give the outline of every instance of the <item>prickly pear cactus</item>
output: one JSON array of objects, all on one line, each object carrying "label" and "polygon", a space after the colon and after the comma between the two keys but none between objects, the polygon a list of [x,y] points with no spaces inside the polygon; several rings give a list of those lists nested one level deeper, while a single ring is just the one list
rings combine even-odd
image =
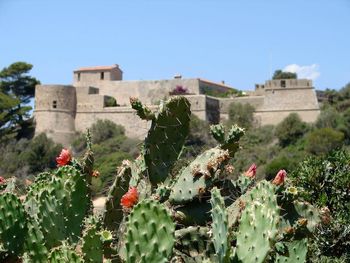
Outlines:
[{"label": "prickly pear cactus", "polygon": [[16,195],[9,192],[4,193],[0,194],[0,241],[2,248],[4,251],[4,257],[8,256],[21,254],[24,244],[26,234],[28,230],[26,215],[24,208],[19,199]]},{"label": "prickly pear cactus", "polygon": [[50,254],[48,259],[50,263],[65,263],[69,262],[76,263],[84,263],[84,262],[80,256],[80,255],[77,254],[73,248],[65,245],[63,245],[59,247],[53,249]]},{"label": "prickly pear cactus", "polygon": [[212,213],[211,211],[213,221],[212,224],[212,238],[216,253],[217,256],[220,263],[229,262],[230,246],[228,238],[229,238],[228,224],[228,220],[225,206],[224,201],[222,197],[218,188],[214,188],[211,192],[211,198],[210,202],[212,207]]},{"label": "prickly pear cactus", "polygon": [[144,200],[135,206],[128,217],[125,246],[127,255],[127,262],[168,262],[171,255],[175,240],[174,237],[175,226],[168,212],[163,205],[151,200]]},{"label": "prickly pear cactus", "polygon": [[288,250],[286,254],[289,256],[287,256],[277,254],[276,257],[275,263],[305,263],[308,249],[307,239],[305,237],[304,239],[298,240],[294,240],[290,242],[286,242],[285,245],[286,245]]},{"label": "prickly pear cactus", "polygon": [[96,226],[97,225],[88,225],[86,229],[84,231],[82,239],[82,244],[81,248],[84,260],[85,263],[102,263],[103,261],[103,244],[101,235]]},{"label": "prickly pear cactus", "polygon": [[264,262],[272,248],[272,246],[278,233],[279,221],[279,210],[275,193],[274,186],[268,182],[262,181],[253,189],[249,192],[245,208],[240,219],[237,237],[237,245],[236,249],[237,257],[243,262],[248,263],[253,262],[260,263]]},{"label": "prickly pear cactus", "polygon": [[[153,185],[163,182],[167,177],[174,163],[178,159],[189,131],[190,111],[190,105],[187,99],[183,97],[174,97],[160,105],[159,110],[152,118],[145,118],[148,119],[152,119],[152,123],[144,144],[144,157],[150,181]],[[132,107],[137,110],[139,116],[150,116],[149,112],[145,109],[139,101],[132,100]]]}]

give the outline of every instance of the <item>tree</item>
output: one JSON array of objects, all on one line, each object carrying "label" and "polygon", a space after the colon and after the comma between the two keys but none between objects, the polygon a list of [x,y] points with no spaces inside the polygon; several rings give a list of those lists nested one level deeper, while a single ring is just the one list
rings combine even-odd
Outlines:
[{"label": "tree", "polygon": [[297,79],[297,74],[295,73],[289,72],[285,72],[281,70],[276,70],[273,75],[272,79],[274,80],[281,79]]},{"label": "tree", "polygon": [[253,125],[254,119],[254,110],[255,110],[253,106],[249,104],[233,103],[231,103],[229,107],[229,111],[228,116],[229,120],[228,121],[228,126],[235,124],[246,129],[250,129]]},{"label": "tree", "polygon": [[306,149],[309,152],[316,155],[321,154],[328,153],[333,150],[343,145],[344,135],[343,133],[328,127],[326,128],[316,129],[308,134],[306,142],[307,142]]},{"label": "tree", "polygon": [[291,113],[279,124],[277,126],[275,131],[275,135],[277,136],[279,140],[279,144],[283,147],[285,147],[291,144],[293,144],[306,133],[307,129],[307,124],[300,119],[299,115],[295,113]]},{"label": "tree", "polygon": [[27,75],[33,66],[30,64],[23,62],[16,62],[5,68],[0,72],[0,141],[4,141],[8,136],[12,137],[17,134],[18,131],[24,127],[27,127],[26,122],[29,117],[29,112],[32,108],[27,105],[34,96],[35,86],[40,82],[31,76]]}]

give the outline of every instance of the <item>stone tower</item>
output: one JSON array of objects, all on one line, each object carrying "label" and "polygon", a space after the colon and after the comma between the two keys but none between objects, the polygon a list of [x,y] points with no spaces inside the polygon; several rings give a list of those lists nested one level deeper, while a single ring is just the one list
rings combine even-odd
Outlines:
[{"label": "stone tower", "polygon": [[35,93],[35,120],[38,125],[36,127],[36,134],[44,132],[50,138],[54,139],[55,142],[68,146],[75,132],[76,97],[76,91],[74,86],[64,85],[37,85]]}]

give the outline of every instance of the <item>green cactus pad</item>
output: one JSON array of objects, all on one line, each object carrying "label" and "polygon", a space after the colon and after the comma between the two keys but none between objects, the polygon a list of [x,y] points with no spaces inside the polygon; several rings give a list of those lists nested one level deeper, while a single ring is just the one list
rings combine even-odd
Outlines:
[{"label": "green cactus pad", "polygon": [[30,220],[32,221],[28,221],[28,231],[25,242],[25,246],[24,247],[29,261],[27,262],[36,263],[47,263],[48,251],[45,245],[45,241],[43,233],[42,233],[36,220]]},{"label": "green cactus pad", "polygon": [[216,253],[218,257],[219,263],[228,262],[230,251],[230,247],[228,237],[228,221],[225,204],[219,189],[215,187],[211,192],[211,198],[210,202],[212,207],[212,221],[213,219],[212,226],[212,238]]},{"label": "green cactus pad", "polygon": [[245,208],[240,219],[240,223],[237,236],[237,242],[236,253],[239,260],[246,263],[263,263],[271,250],[278,232],[279,220],[279,210],[276,196],[274,192],[274,186],[265,181],[261,181],[257,186],[247,193]]},{"label": "green cactus pad", "polygon": [[285,255],[281,255],[277,254],[276,257],[275,263],[305,263],[308,249],[307,240],[305,237],[304,239],[298,240],[292,240],[294,241],[283,243],[287,246],[288,250],[287,256]]},{"label": "green cactus pad", "polygon": [[83,259],[74,251],[74,249],[64,245],[60,247],[58,247],[52,250],[49,256],[49,262],[52,263],[84,263]]},{"label": "green cactus pad", "polygon": [[174,162],[178,159],[189,131],[190,111],[190,104],[186,98],[182,97],[174,97],[160,105],[159,111],[157,112],[156,117],[152,120],[152,124],[144,143],[144,157],[150,181],[154,185],[163,182],[167,177],[173,166]]},{"label": "green cactus pad", "polygon": [[141,119],[146,120],[151,120],[155,118],[155,116],[148,107],[143,105],[139,99],[132,97],[130,99],[130,103],[132,108],[137,111],[137,114]]},{"label": "green cactus pad", "polygon": [[22,252],[25,237],[27,230],[27,225],[26,214],[23,206],[17,196],[8,192],[0,194],[0,244],[2,244],[2,249],[5,255],[14,255],[19,256]]},{"label": "green cactus pad", "polygon": [[81,249],[83,254],[84,262],[89,263],[102,263],[103,261],[103,244],[100,233],[97,229],[95,225],[89,225],[85,230],[82,239],[82,245]]},{"label": "green cactus pad", "polygon": [[221,144],[224,144],[225,142],[225,129],[223,125],[222,124],[219,124],[215,125],[211,125],[210,127],[210,131],[212,135],[217,142]]},{"label": "green cactus pad", "polygon": [[218,148],[214,148],[204,152],[195,159],[190,165],[183,169],[176,183],[173,185],[171,193],[169,197],[169,201],[174,204],[182,204],[191,201],[195,198],[199,198],[203,195],[208,195],[208,190],[212,187],[213,183],[218,177],[217,172],[220,172],[222,167],[226,164],[229,158],[227,151]]},{"label": "green cactus pad", "polygon": [[136,205],[128,217],[125,246],[127,254],[127,262],[167,262],[171,255],[174,243],[174,234],[175,226],[170,216],[164,206],[153,200],[144,200]]},{"label": "green cactus pad", "polygon": [[210,240],[209,235],[209,228],[207,227],[191,226],[186,228],[180,229],[175,231],[175,236],[176,240],[175,249],[179,250],[188,255],[194,258],[202,255],[209,256],[211,252],[214,252],[214,249]]},{"label": "green cactus pad", "polygon": [[122,196],[127,192],[129,188],[129,184],[131,176],[131,168],[129,164],[124,164],[119,168],[118,173],[112,186],[109,191],[105,205],[105,210],[103,216],[104,225],[108,230],[113,231],[117,230],[123,218],[123,214],[122,207],[120,203]]}]

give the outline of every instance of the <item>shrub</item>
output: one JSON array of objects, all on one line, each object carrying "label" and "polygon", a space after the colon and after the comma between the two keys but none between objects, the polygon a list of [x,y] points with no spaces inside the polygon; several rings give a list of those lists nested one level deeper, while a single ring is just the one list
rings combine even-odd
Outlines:
[{"label": "shrub", "polygon": [[339,147],[343,144],[344,134],[331,128],[320,128],[322,129],[317,129],[309,133],[306,138],[306,149],[309,153],[316,154],[322,154],[327,153]]},{"label": "shrub", "polygon": [[277,136],[279,140],[279,144],[283,147],[285,147],[291,144],[293,144],[306,133],[307,129],[307,124],[300,119],[299,115],[295,113],[291,113],[279,124],[277,126],[275,131],[275,135]]}]

